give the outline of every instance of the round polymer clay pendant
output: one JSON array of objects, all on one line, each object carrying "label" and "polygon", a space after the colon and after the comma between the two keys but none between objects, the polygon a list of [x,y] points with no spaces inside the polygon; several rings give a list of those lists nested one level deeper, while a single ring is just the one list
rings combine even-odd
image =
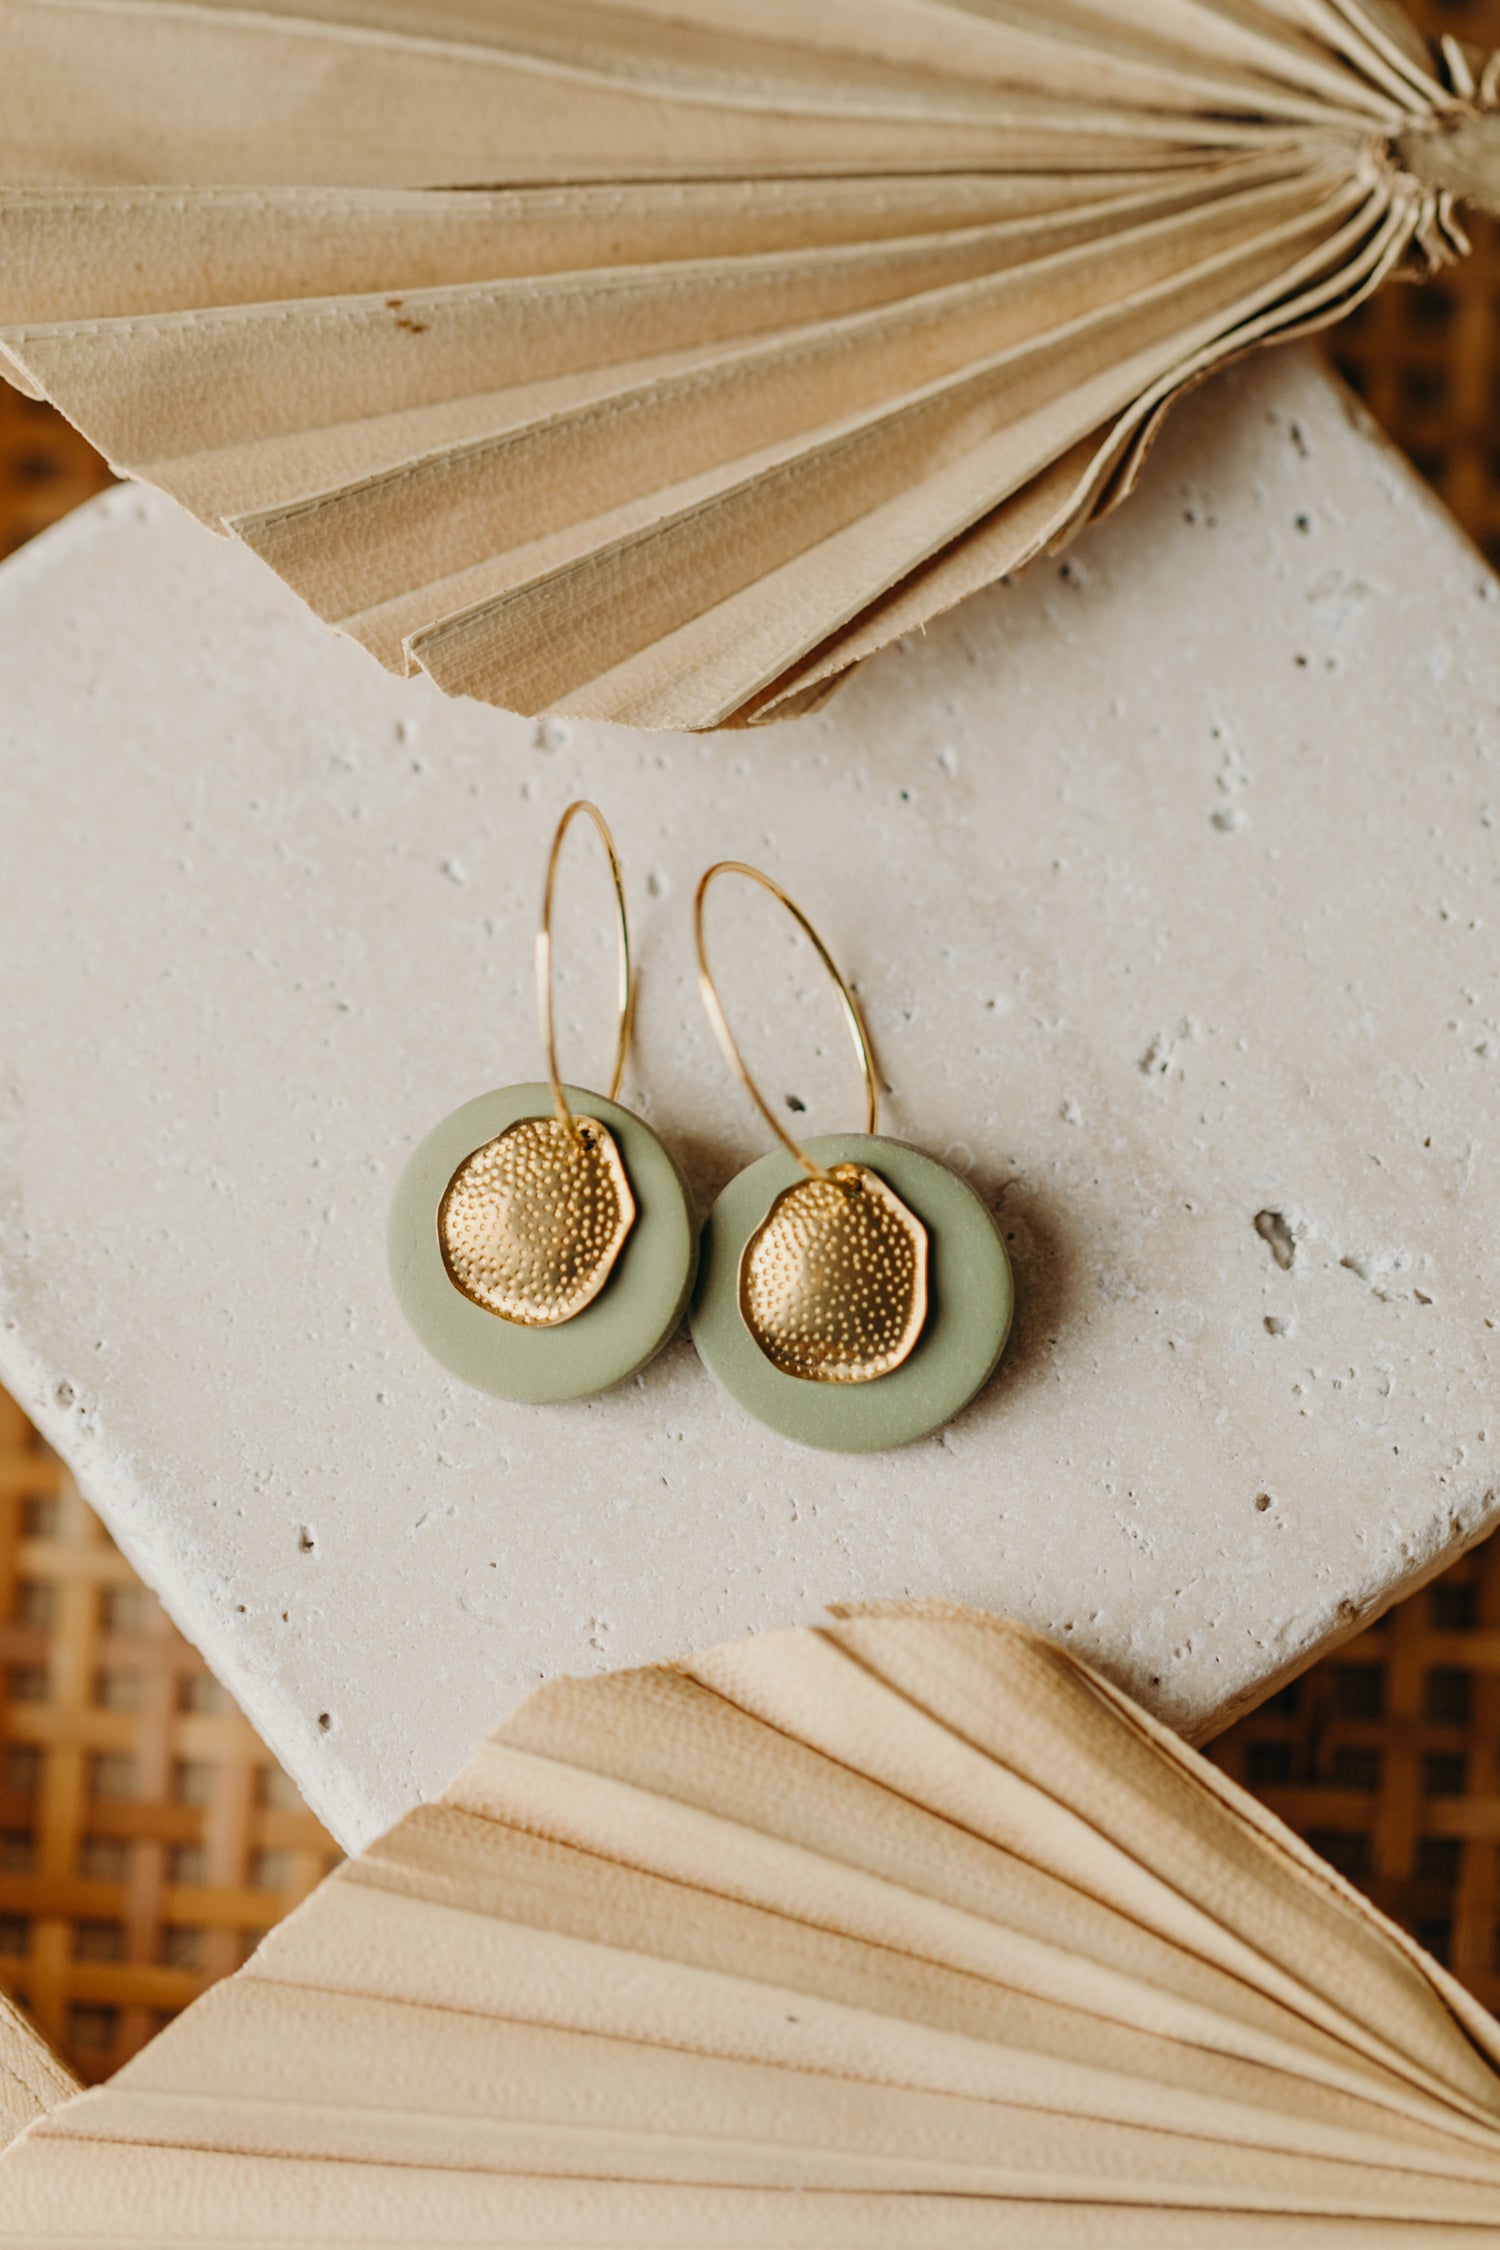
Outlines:
[{"label": "round polymer clay pendant", "polygon": [[1009,1334],[1015,1298],[1008,1253],[988,1207],[967,1183],[940,1161],[905,1144],[866,1133],[815,1138],[802,1151],[822,1175],[814,1178],[791,1152],[774,1151],[739,1174],[721,1194],[703,1230],[691,1325],[695,1346],[714,1377],[751,1415],[796,1442],[833,1451],[864,1452],[900,1446],[937,1430],[973,1398],[992,1374]]},{"label": "round polymer clay pendant", "polygon": [[612,1101],[570,1086],[563,1090],[577,1133],[554,1114],[551,1085],[532,1082],[478,1097],[444,1118],[419,1145],[402,1173],[391,1208],[387,1241],[392,1285],[404,1315],[427,1350],[459,1379],[502,1398],[530,1404],[557,1403],[607,1389],[647,1363],[673,1335],[688,1303],[697,1261],[697,1224],[686,1182],[668,1151],[644,1121]]}]

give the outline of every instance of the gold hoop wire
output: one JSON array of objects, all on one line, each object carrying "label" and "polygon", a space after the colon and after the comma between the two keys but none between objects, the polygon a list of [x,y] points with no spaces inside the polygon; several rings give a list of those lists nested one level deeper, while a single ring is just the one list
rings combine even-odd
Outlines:
[{"label": "gold hoop wire", "polygon": [[866,1133],[875,1134],[878,1116],[878,1088],[872,1049],[857,1002],[822,938],[802,910],[775,880],[747,863],[726,859],[707,868],[698,885],[694,903],[694,927],[700,991],[707,1014],[725,1058],[780,1143],[813,1179],[826,1179],[829,1174],[808,1156],[769,1106],[749,1072],[731,1030],[708,963],[704,925],[705,901],[711,884],[721,875],[736,874],[761,886],[792,916],[815,950],[837,991],[866,1090]]},{"label": "gold hoop wire", "polygon": [[612,1101],[617,1097],[623,1076],[632,1027],[635,997],[622,869],[611,830],[598,807],[588,800],[575,800],[564,810],[555,832],[547,864],[540,924],[536,935],[535,962],[539,1021],[556,1116],[576,1134],[578,1127],[564,1095],[557,1057],[551,986],[552,945],[551,932],[554,891],[562,847],[572,821],[581,813],[592,820],[607,855],[616,900],[618,1033],[614,1066],[607,1097]]}]

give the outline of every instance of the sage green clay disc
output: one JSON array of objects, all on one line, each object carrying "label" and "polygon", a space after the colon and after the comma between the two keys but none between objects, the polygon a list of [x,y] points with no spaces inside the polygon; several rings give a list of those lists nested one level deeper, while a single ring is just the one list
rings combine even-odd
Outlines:
[{"label": "sage green clay disc", "polygon": [[437,1224],[439,1205],[452,1175],[466,1157],[522,1118],[552,1115],[551,1088],[541,1083],[514,1086],[479,1097],[450,1114],[425,1137],[404,1169],[392,1202],[388,1230],[389,1268],[396,1297],[411,1327],[434,1358],[462,1381],[511,1401],[547,1405],[598,1393],[623,1380],[650,1360],[674,1334],[690,1296],[697,1260],[697,1222],[687,1186],[673,1158],[650,1128],[625,1108],[578,1088],[564,1089],[573,1112],[607,1124],[618,1145],[637,1206],[634,1223],[602,1292],[577,1316],[555,1327],[531,1327],[511,1322],[468,1300],[450,1280],[442,1259]]},{"label": "sage green clay disc", "polygon": [[862,1135],[835,1135],[806,1143],[809,1156],[826,1168],[846,1161],[866,1165],[888,1184],[927,1228],[929,1239],[929,1313],[922,1334],[903,1365],[868,1382],[850,1385],[807,1380],[781,1372],[764,1353],[740,1315],[738,1281],[741,1254],[779,1194],[805,1176],[789,1153],[773,1152],[739,1174],[721,1194],[704,1228],[691,1329],[700,1356],[721,1385],[756,1419],[800,1444],[834,1451],[863,1452],[896,1447],[927,1435],[951,1419],[984,1385],[998,1362],[1010,1328],[1015,1296],[1008,1254],[988,1207],[963,1179],[930,1155],[894,1140]]}]

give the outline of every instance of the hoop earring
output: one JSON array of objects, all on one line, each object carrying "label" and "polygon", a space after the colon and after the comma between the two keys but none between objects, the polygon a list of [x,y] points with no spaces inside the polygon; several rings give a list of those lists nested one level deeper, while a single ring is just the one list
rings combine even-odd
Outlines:
[{"label": "hoop earring", "polygon": [[[721,1194],[704,1228],[692,1318],[694,1344],[717,1381],[756,1418],[797,1443],[859,1453],[893,1447],[929,1434],[954,1416],[989,1379],[1004,1347],[1014,1308],[1009,1256],[989,1209],[962,1178],[927,1153],[878,1135],[878,1083],[870,1041],[856,999],[822,939],[801,909],[771,877],[740,861],[722,861],[705,871],[695,896],[695,934],[702,1001],[727,1062],[782,1146],[741,1172]],[[703,916],[709,888],[723,874],[758,883],[792,916],[814,948],[836,989],[865,1087],[865,1131],[797,1143],[760,1093],[734,1039],[708,963]]]},{"label": "hoop earring", "polygon": [[[430,1132],[407,1163],[392,1203],[388,1236],[390,1273],[400,1307],[423,1345],[451,1374],[503,1398],[533,1405],[597,1394],[637,1371],[666,1343],[682,1319],[697,1265],[697,1228],[688,1188],[673,1158],[646,1123],[616,1102],[631,1038],[635,997],[623,879],[613,837],[598,807],[579,799],[564,810],[550,847],[536,947],[537,1004],[548,1080],[512,1086],[465,1103]],[[552,911],[560,854],[570,825],[580,813],[591,819],[607,854],[614,886],[618,943],[618,1030],[608,1096],[563,1084],[557,1057],[551,993]]]}]

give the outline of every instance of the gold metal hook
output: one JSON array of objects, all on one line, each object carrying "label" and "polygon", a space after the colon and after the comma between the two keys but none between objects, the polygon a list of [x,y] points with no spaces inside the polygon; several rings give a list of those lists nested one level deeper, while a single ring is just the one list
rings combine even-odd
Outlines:
[{"label": "gold metal hook", "polygon": [[722,1052],[773,1133],[813,1180],[827,1180],[831,1175],[808,1156],[770,1107],[751,1076],[732,1033],[708,964],[704,926],[705,899],[712,882],[723,874],[736,874],[757,883],[787,910],[810,941],[836,989],[866,1087],[866,1133],[875,1135],[878,1115],[878,1089],[872,1049],[857,1002],[828,949],[809,919],[779,884],[763,872],[743,862],[728,860],[709,866],[698,884],[694,905],[694,927],[701,996]]},{"label": "gold metal hook", "polygon": [[622,1082],[633,1021],[635,990],[632,973],[626,901],[622,870],[612,833],[599,808],[588,800],[575,800],[564,810],[555,832],[547,864],[540,925],[537,931],[535,957],[539,1022],[557,1118],[577,1136],[578,1126],[566,1101],[557,1059],[551,988],[551,931],[554,891],[561,850],[569,827],[576,816],[583,813],[592,820],[607,854],[615,894],[618,947],[617,1001],[618,1031],[614,1068],[608,1087],[608,1099],[615,1100]]}]

